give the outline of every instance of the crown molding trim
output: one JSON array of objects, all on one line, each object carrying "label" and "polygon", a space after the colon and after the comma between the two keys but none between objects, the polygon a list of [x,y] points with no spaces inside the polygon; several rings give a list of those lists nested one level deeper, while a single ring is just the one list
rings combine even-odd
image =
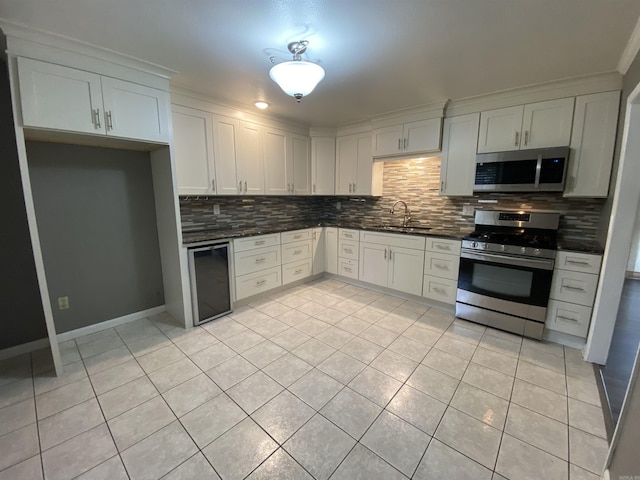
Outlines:
[{"label": "crown molding trim", "polygon": [[627,72],[640,50],[640,18],[639,18],[629,38],[628,42],[623,51],[617,66],[617,71],[625,76]]}]

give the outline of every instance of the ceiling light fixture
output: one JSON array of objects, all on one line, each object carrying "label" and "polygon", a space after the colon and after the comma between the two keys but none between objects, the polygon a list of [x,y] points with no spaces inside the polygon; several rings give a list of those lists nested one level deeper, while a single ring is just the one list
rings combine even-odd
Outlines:
[{"label": "ceiling light fixture", "polygon": [[[272,67],[269,74],[273,81],[277,83],[285,93],[296,98],[298,103],[303,96],[310,94],[325,75],[324,69],[320,66],[314,63],[301,60],[301,54],[305,52],[309,42],[305,40],[295,42],[288,43],[288,48],[293,56],[293,60],[277,64]],[[272,63],[275,63],[275,57],[270,57]]]},{"label": "ceiling light fixture", "polygon": [[256,101],[254,104],[257,108],[263,110],[269,107],[269,103],[262,101]]}]

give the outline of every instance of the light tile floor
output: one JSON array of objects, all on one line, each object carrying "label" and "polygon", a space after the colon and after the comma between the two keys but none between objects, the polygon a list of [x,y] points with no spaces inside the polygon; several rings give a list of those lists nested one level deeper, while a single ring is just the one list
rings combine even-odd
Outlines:
[{"label": "light tile floor", "polygon": [[0,480],[127,479],[329,479],[551,479],[597,480],[608,449],[594,372],[575,349],[524,339],[457,319],[451,314],[327,278],[284,291],[189,332],[179,327],[165,314],[68,341],[60,346],[66,373],[60,377],[52,376],[49,351],[42,351],[0,362]]}]

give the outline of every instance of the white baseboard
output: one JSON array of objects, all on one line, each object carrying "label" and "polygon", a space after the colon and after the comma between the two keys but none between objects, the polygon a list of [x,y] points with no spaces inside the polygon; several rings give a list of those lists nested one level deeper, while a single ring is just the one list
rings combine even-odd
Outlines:
[{"label": "white baseboard", "polygon": [[41,339],[29,342],[0,350],[0,360],[2,360],[20,355],[45,348],[49,346],[49,342],[48,338]]},{"label": "white baseboard", "polygon": [[582,351],[586,343],[586,339],[565,333],[552,330],[545,329],[543,339],[554,343],[564,345]]},{"label": "white baseboard", "polygon": [[126,315],[102,322],[66,332],[58,334],[57,338],[59,342],[62,342],[82,336],[115,327],[127,323],[147,317],[159,314],[166,311],[165,305],[160,306]]}]

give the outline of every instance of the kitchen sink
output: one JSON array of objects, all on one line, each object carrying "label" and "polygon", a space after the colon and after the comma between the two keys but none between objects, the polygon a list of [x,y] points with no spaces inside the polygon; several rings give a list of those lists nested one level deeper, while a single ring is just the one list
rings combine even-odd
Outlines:
[{"label": "kitchen sink", "polygon": [[409,226],[405,227],[401,226],[385,225],[381,225],[377,227],[383,230],[402,232],[409,233],[416,233],[425,232],[432,229],[432,227],[418,226]]}]

